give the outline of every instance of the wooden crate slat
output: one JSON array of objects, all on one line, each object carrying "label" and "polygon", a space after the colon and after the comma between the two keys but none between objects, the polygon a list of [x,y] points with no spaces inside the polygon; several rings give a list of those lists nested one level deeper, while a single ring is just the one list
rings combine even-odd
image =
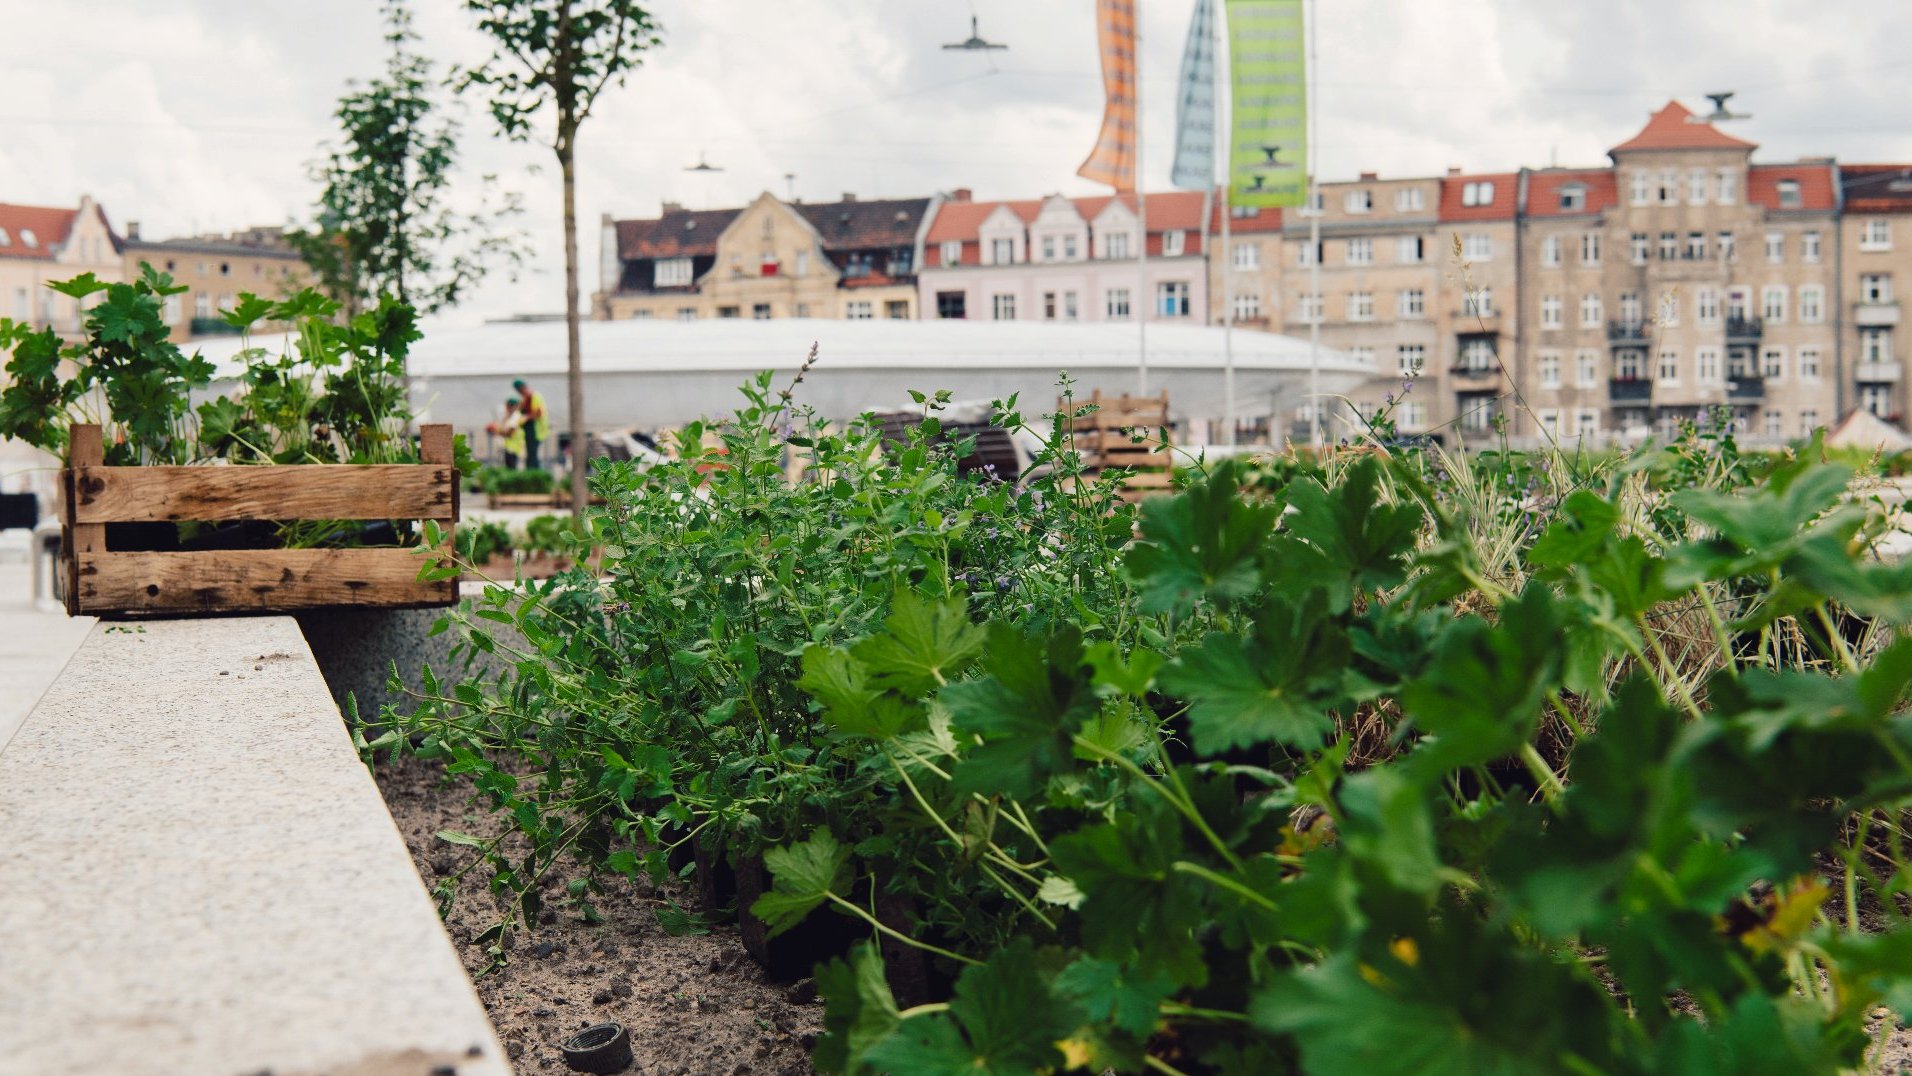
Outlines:
[{"label": "wooden crate slat", "polygon": [[77,555],[101,552],[106,548],[103,523],[79,523],[76,513],[76,493],[73,468],[99,467],[104,457],[103,432],[100,424],[74,424],[69,431],[68,470],[62,475],[65,531],[62,553],[63,559],[62,571],[66,572],[64,602],[69,616],[79,615]]},{"label": "wooden crate slat", "polygon": [[345,519],[454,519],[456,470],[449,465],[421,464],[372,465],[75,467],[76,522],[190,521]]},{"label": "wooden crate slat", "polygon": [[1126,475],[1122,478],[1122,484],[1125,488],[1138,489],[1165,489],[1172,485],[1173,476],[1167,472],[1151,471],[1149,472],[1138,472]]},{"label": "wooden crate slat", "polygon": [[225,611],[273,611],[359,604],[384,606],[445,604],[456,599],[455,580],[417,583],[418,570],[430,561],[413,548],[385,548],[155,552],[82,553],[77,556],[78,585],[75,591],[79,613],[105,612],[194,613]]}]

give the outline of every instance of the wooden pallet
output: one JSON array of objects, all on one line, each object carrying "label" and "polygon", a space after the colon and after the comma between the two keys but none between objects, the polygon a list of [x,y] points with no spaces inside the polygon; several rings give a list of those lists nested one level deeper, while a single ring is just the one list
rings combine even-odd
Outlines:
[{"label": "wooden pallet", "polygon": [[1090,413],[1068,419],[1076,448],[1082,455],[1086,475],[1118,468],[1127,472],[1122,481],[1121,495],[1130,502],[1171,488],[1173,461],[1170,439],[1167,391],[1148,396],[1106,396],[1097,389],[1087,400],[1058,400],[1058,411],[1073,406],[1079,410],[1085,402],[1094,408]]},{"label": "wooden pallet", "polygon": [[108,550],[108,523],[261,520],[434,520],[441,526],[440,565],[449,564],[459,507],[459,484],[450,425],[420,427],[421,464],[377,465],[195,466],[105,467],[101,426],[87,423],[72,427],[67,466],[63,473],[65,602],[69,615],[194,614],[276,612],[332,606],[420,607],[453,604],[457,596],[455,578],[420,583],[416,577],[427,562],[415,548],[279,549],[143,552]]}]

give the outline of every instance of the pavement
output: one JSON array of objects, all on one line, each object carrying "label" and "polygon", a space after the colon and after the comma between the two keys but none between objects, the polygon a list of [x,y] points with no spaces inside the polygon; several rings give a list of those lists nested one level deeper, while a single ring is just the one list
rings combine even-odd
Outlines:
[{"label": "pavement", "polygon": [[32,566],[28,556],[27,534],[19,531],[0,532],[0,748],[3,748],[78,647],[95,621],[93,617],[68,618],[61,607],[49,601],[36,605],[32,595]]}]

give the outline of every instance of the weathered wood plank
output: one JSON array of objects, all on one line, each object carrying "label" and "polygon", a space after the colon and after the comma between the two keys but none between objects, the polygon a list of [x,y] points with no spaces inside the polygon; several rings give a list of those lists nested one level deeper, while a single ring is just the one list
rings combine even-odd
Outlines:
[{"label": "weathered wood plank", "polygon": [[416,576],[427,560],[414,549],[390,548],[254,550],[140,553],[84,553],[77,556],[78,612],[206,613],[228,611],[278,611],[340,605],[425,605],[450,603],[456,598],[455,580],[417,583]]},{"label": "weathered wood plank", "polygon": [[[78,580],[78,554],[104,551],[105,547],[104,525],[100,523],[83,523],[79,521],[76,507],[77,497],[73,472],[69,470],[62,475],[65,529],[62,570],[66,573],[64,601],[69,616],[79,615]],[[103,433],[100,424],[75,424],[69,429],[68,468],[99,466],[103,461]]]},{"label": "weathered wood plank", "polygon": [[74,467],[75,522],[278,520],[325,519],[451,519],[455,513],[456,470],[449,464],[368,465]]}]

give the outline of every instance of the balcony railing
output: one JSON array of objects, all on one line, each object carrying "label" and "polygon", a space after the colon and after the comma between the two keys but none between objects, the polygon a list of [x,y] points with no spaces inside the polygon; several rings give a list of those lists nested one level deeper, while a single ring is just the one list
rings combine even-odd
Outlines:
[{"label": "balcony railing", "polygon": [[1449,374],[1459,387],[1479,387],[1486,383],[1498,381],[1502,372],[1497,365],[1483,365],[1463,363],[1450,368]]},{"label": "balcony railing", "polygon": [[1651,398],[1652,382],[1644,378],[1612,378],[1609,384],[1609,401],[1616,405],[1626,403],[1647,404]]},{"label": "balcony railing", "polygon": [[1648,324],[1642,321],[1608,321],[1608,337],[1610,344],[1620,345],[1627,344],[1644,344],[1648,337]]},{"label": "balcony railing", "polygon": [[1729,375],[1726,385],[1726,395],[1729,402],[1759,402],[1764,400],[1764,378],[1756,375]]},{"label": "balcony railing", "polygon": [[1854,366],[1855,380],[1862,383],[1896,383],[1902,379],[1902,364],[1896,361],[1861,361]]},{"label": "balcony railing", "polygon": [[1756,342],[1763,336],[1763,321],[1760,317],[1728,316],[1725,325],[1725,336],[1728,342],[1739,341]]},{"label": "balcony railing", "polygon": [[1900,320],[1900,307],[1897,301],[1882,301],[1870,302],[1862,300],[1854,305],[1854,324],[1859,327],[1890,327],[1898,325]]}]

